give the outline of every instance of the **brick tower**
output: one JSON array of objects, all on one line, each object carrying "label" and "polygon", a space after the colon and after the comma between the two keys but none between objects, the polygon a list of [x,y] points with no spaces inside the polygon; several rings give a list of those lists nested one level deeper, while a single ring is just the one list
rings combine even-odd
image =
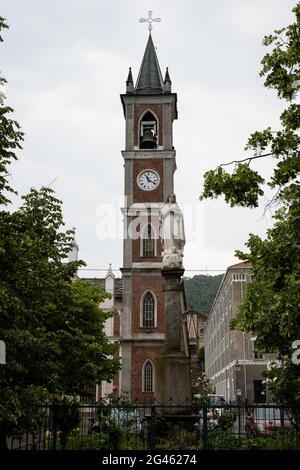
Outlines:
[{"label": "brick tower", "polygon": [[124,161],[125,178],[123,215],[124,219],[123,276],[123,310],[121,316],[121,345],[122,367],[120,384],[122,391],[128,392],[131,399],[146,400],[155,396],[155,384],[154,361],[162,351],[164,344],[164,323],[165,319],[163,289],[164,280],[161,274],[161,242],[159,238],[159,212],[162,205],[173,190],[173,177],[176,166],[172,127],[177,115],[177,94],[171,92],[171,80],[167,69],[163,80],[152,38],[150,33],[137,80],[135,86],[130,68],[126,84],[126,93],[121,95],[126,126],[125,149],[122,153]]}]

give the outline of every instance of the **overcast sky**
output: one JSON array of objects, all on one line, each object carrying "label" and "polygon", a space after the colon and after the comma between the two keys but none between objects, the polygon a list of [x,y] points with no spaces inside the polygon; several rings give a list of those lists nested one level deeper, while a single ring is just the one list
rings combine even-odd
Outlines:
[{"label": "overcast sky", "polygon": [[[186,275],[192,275],[191,270],[207,270],[210,275],[238,261],[234,256],[234,250],[243,248],[250,232],[262,235],[271,224],[270,214],[263,216],[264,197],[259,210],[231,209],[223,200],[199,202],[204,172],[222,162],[245,157],[244,146],[250,133],[271,125],[278,129],[278,117],[282,106],[275,93],[263,87],[263,79],[259,78],[260,60],[267,50],[262,44],[262,37],[278,28],[289,24],[293,18],[292,9],[297,0],[146,0],[2,0],[0,15],[6,17],[11,29],[4,32],[5,43],[1,45],[1,71],[8,81],[6,89],[7,103],[15,109],[15,115],[26,134],[24,147],[12,169],[12,184],[22,195],[31,188],[50,184],[62,201],[67,229],[76,226],[80,255],[90,268],[106,269],[110,262],[115,270],[122,266],[122,241],[120,237],[104,240],[99,238],[104,205],[110,204],[115,214],[114,223],[120,234],[123,185],[123,162],[120,151],[124,148],[124,119],[119,96],[124,90],[129,65],[136,79],[148,37],[147,25],[138,22],[151,9],[162,21],[154,26],[153,38],[162,72],[168,65],[174,91],[178,93],[178,120],[174,124],[174,143],[177,153],[177,170],[175,174],[175,194],[184,212],[187,237],[185,256]],[[264,162],[263,175],[270,174],[271,162]]]}]

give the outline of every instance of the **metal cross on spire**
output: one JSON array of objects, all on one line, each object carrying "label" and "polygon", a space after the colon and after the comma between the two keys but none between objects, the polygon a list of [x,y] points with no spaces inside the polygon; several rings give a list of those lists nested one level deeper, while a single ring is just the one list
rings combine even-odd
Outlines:
[{"label": "metal cross on spire", "polygon": [[141,23],[148,22],[148,26],[149,34],[151,34],[151,30],[153,29],[152,23],[155,22],[160,22],[161,20],[161,18],[153,18],[153,11],[149,10],[148,13],[148,18],[140,18],[139,21]]}]

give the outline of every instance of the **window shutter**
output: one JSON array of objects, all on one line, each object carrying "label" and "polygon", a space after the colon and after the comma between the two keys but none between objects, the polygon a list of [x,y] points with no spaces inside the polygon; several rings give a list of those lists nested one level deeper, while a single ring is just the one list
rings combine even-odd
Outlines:
[{"label": "window shutter", "polygon": [[252,340],[248,340],[248,355],[249,359],[254,359],[254,342]]}]

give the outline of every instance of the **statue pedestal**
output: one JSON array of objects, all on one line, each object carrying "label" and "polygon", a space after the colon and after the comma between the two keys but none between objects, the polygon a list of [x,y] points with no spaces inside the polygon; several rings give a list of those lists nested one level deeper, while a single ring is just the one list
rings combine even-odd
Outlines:
[{"label": "statue pedestal", "polygon": [[[186,405],[191,403],[191,395],[190,358],[186,356],[182,350],[182,335],[183,329],[182,325],[183,301],[183,287],[182,276],[185,269],[169,268],[161,271],[165,281],[164,293],[165,301],[165,345],[164,352],[156,359],[155,364],[156,381],[155,382],[155,392],[156,400],[160,403],[165,403],[171,399],[176,405],[185,402]],[[168,414],[178,413],[180,408],[171,408],[165,407],[164,412]]]},{"label": "statue pedestal", "polygon": [[[156,379],[155,386],[155,391],[156,399],[159,404],[165,404],[171,400],[172,400],[173,404],[172,408],[167,406],[161,411],[167,414],[180,414],[180,407],[176,408],[176,404],[180,404],[185,407],[191,404],[191,390],[190,367],[190,358],[185,356],[183,352],[172,352],[170,351],[163,354],[156,359],[155,364]],[[182,412],[186,413],[186,408],[182,408]]]}]

